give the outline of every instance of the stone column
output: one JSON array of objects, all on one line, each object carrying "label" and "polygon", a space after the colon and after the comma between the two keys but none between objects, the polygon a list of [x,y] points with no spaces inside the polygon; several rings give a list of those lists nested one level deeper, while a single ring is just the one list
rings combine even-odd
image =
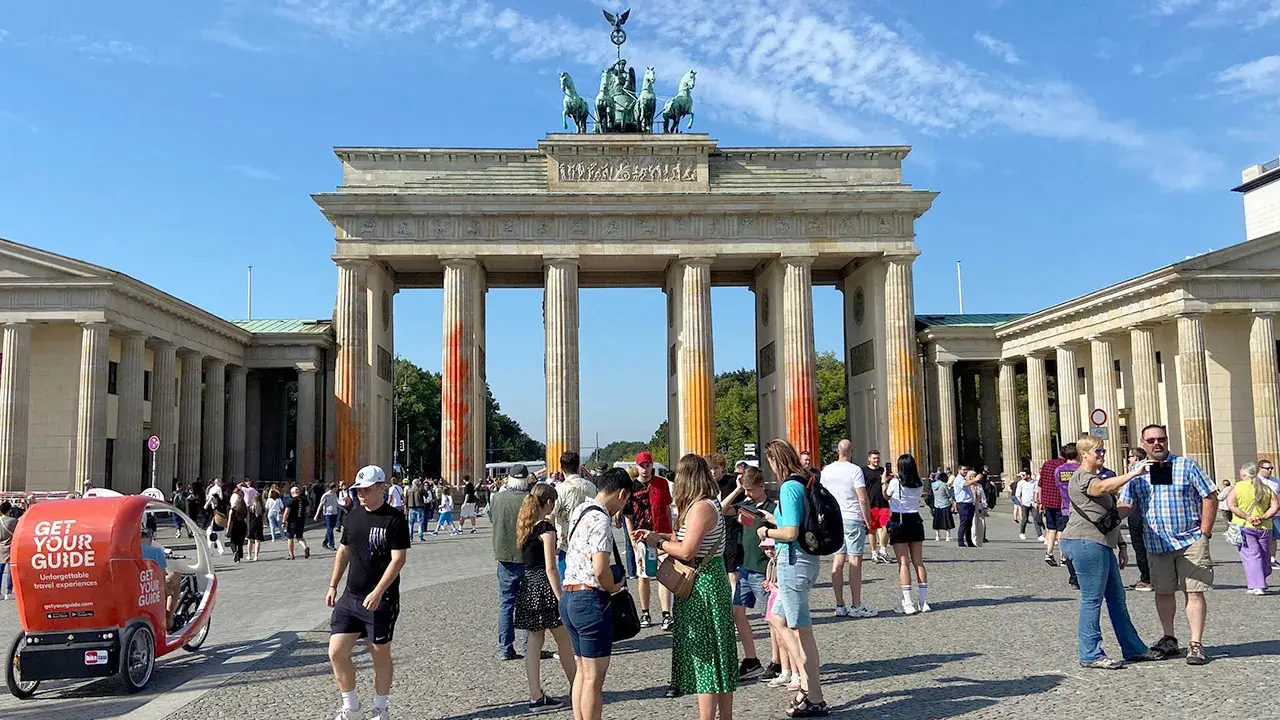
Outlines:
[{"label": "stone column", "polygon": [[297,455],[296,476],[298,482],[309,482],[315,477],[315,438],[316,416],[316,368],[312,365],[298,367],[297,414],[295,446]]},{"label": "stone column", "polygon": [[178,442],[175,382],[177,345],[166,341],[158,341],[153,344],[153,366],[151,392],[151,417],[152,433],[161,439],[160,446],[156,453],[154,481],[157,487],[167,492],[171,490],[172,484],[177,475],[176,450]]},{"label": "stone column", "polygon": [[335,381],[337,474],[339,481],[345,485],[352,483],[358,470],[365,464],[366,453],[364,442],[369,415],[368,354],[367,261],[342,260],[338,262],[338,289],[335,316],[336,339],[338,344]]},{"label": "stone column", "polygon": [[[710,258],[682,259],[676,266],[676,272],[681,272],[681,293],[679,297],[681,320],[676,375],[681,418],[682,452],[706,455],[716,451],[716,421],[714,409],[714,366],[710,271]],[[816,359],[815,355],[814,389],[816,399]],[[819,452],[815,442],[812,451],[815,455]]]},{"label": "stone column", "polygon": [[75,466],[75,475],[72,479],[73,488],[83,489],[85,482],[91,483],[95,487],[103,487],[106,479],[105,451],[106,447],[109,349],[109,323],[87,323],[83,325],[80,367]]},{"label": "stone column", "polygon": [[1131,347],[1132,379],[1134,402],[1134,409],[1131,418],[1134,425],[1131,429],[1130,439],[1135,443],[1139,442],[1141,428],[1151,424],[1163,423],[1160,408],[1158,382],[1158,369],[1156,361],[1152,328],[1136,326],[1129,328]]},{"label": "stone column", "polygon": [[1258,458],[1275,461],[1280,452],[1280,423],[1278,419],[1277,384],[1278,380],[1277,349],[1275,334],[1275,316],[1271,313],[1254,313],[1252,317],[1250,340],[1250,359],[1255,429]]},{"label": "stone column", "polygon": [[996,368],[987,366],[983,366],[980,370],[980,402],[982,437],[982,454],[983,462],[989,466],[993,471],[1000,466],[1001,450],[997,422],[998,413],[997,406]]},{"label": "stone column", "polygon": [[[1108,431],[1109,439],[1106,444],[1119,452],[1120,445],[1119,424],[1116,395],[1116,388],[1113,350],[1109,339],[1095,336],[1090,338],[1091,361],[1094,390],[1093,403],[1095,407],[1103,410],[1107,416],[1106,427]],[[1062,443],[1072,442],[1078,438],[1063,436]]]},{"label": "stone column", "polygon": [[978,462],[980,441],[978,423],[979,416],[977,376],[969,366],[960,375],[960,440],[959,461],[963,464],[974,465]]},{"label": "stone column", "polygon": [[206,481],[211,479],[224,477],[226,377],[226,362],[215,359],[207,359],[205,367],[205,395],[203,404],[201,472]]},{"label": "stone column", "polygon": [[26,488],[29,423],[29,404],[32,326],[25,323],[9,323],[3,326],[3,339],[0,348],[0,463],[0,492],[22,491]]},{"label": "stone column", "polygon": [[1210,476],[1215,475],[1209,392],[1203,328],[1203,313],[1188,313],[1177,316],[1177,325],[1179,360],[1179,387],[1180,411],[1183,432],[1182,443],[1182,454],[1196,461],[1204,472]]},{"label": "stone column", "polygon": [[246,449],[245,453],[246,461],[245,473],[256,481],[260,478],[261,472],[262,418],[262,397],[260,376],[256,373],[248,373],[246,380],[245,400],[246,414]]},{"label": "stone column", "polygon": [[1063,443],[1074,441],[1083,430],[1080,414],[1079,389],[1077,370],[1076,348],[1074,344],[1056,346],[1057,368],[1057,400],[1059,433]]},{"label": "stone column", "polygon": [[1027,365],[1030,437],[1031,449],[1031,474],[1037,475],[1041,467],[1050,457],[1052,451],[1045,357],[1041,354],[1034,353],[1027,356]]},{"label": "stone column", "polygon": [[885,300],[885,349],[887,385],[886,400],[889,434],[888,458],[896,458],[898,454],[909,453],[920,459],[922,444],[920,375],[917,369],[918,361],[916,339],[912,257],[893,256],[886,259]]},{"label": "stone column", "polygon": [[1021,469],[1021,462],[1019,442],[1019,407],[1016,380],[1016,363],[1012,360],[1002,360],[999,367],[999,401],[1001,420],[1001,433],[1003,468],[1006,478],[1014,478]]},{"label": "stone column", "polygon": [[247,370],[244,366],[234,365],[227,368],[227,402],[224,463],[227,476],[235,482],[241,482],[246,476],[246,463],[247,377]]},{"label": "stone column", "polygon": [[121,359],[117,369],[117,426],[113,457],[113,488],[127,494],[141,493],[142,487],[142,465],[145,458],[145,440],[143,432],[145,336],[139,333],[125,333],[121,335]]},{"label": "stone column", "polygon": [[178,476],[181,483],[186,486],[199,479],[203,479],[206,485],[211,478],[202,478],[200,465],[201,455],[202,419],[203,354],[194,351],[184,350],[180,353],[182,358],[180,405],[179,411]]},{"label": "stone column", "polygon": [[954,472],[958,464],[958,438],[956,396],[956,387],[953,361],[938,361],[937,368],[941,465]]},{"label": "stone column", "polygon": [[559,459],[566,450],[580,451],[579,338],[579,305],[578,260],[566,259],[547,259],[544,269],[544,306],[546,409],[546,461],[548,469],[559,467]]},{"label": "stone column", "polygon": [[819,442],[817,396],[816,357],[814,335],[811,267],[814,257],[785,257],[780,260],[783,272],[782,291],[782,360],[784,409],[788,432],[788,439],[798,452],[810,451],[815,457],[820,454]]},{"label": "stone column", "polygon": [[472,259],[445,260],[443,316],[442,402],[441,427],[442,476],[446,483],[457,487],[463,476],[472,474],[476,463],[484,457],[484,448],[476,446],[475,419],[476,402],[485,403],[483,387],[476,388],[477,361],[475,335],[479,309],[479,296],[475,288],[480,281],[481,270],[476,260]]}]

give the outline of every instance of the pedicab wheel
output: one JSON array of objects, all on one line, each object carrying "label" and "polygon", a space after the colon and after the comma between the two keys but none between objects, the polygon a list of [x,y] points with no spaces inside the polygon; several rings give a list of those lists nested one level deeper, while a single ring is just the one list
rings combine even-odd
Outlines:
[{"label": "pedicab wheel", "polygon": [[25,681],[21,680],[21,668],[20,657],[22,649],[26,646],[26,633],[20,632],[11,644],[6,673],[6,683],[11,694],[18,699],[27,699],[35,693],[39,685],[39,680]]},{"label": "pedicab wheel", "polygon": [[155,660],[154,634],[148,625],[142,624],[131,627],[124,637],[120,667],[120,678],[127,692],[134,693],[143,689],[150,679],[154,670]]},{"label": "pedicab wheel", "polygon": [[212,620],[210,617],[196,635],[193,636],[190,641],[183,645],[184,649],[191,652],[197,651],[204,643],[208,636]]}]

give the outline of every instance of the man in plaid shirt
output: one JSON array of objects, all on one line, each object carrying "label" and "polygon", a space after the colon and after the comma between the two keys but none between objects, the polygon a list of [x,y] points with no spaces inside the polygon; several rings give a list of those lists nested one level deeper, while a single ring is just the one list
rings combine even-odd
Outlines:
[{"label": "man in plaid shirt", "polygon": [[1065,562],[1065,558],[1061,561],[1055,559],[1054,550],[1058,543],[1060,533],[1065,530],[1067,518],[1062,509],[1063,503],[1058,483],[1057,469],[1067,461],[1061,457],[1048,460],[1040,469],[1036,505],[1044,520],[1046,552],[1045,561],[1050,567],[1058,567]]},{"label": "man in plaid shirt", "polygon": [[1171,466],[1171,483],[1152,483],[1152,472],[1136,477],[1121,491],[1119,506],[1126,511],[1136,504],[1142,512],[1151,580],[1155,595],[1157,613],[1163,629],[1163,637],[1150,649],[1163,659],[1180,653],[1174,630],[1177,590],[1183,590],[1190,633],[1186,659],[1188,665],[1202,665],[1206,662],[1202,641],[1207,609],[1205,593],[1213,587],[1213,564],[1210,554],[1209,541],[1218,509],[1218,500],[1215,484],[1205,476],[1195,461],[1169,452],[1167,430],[1161,425],[1150,425],[1142,430],[1142,442],[1151,460]]}]

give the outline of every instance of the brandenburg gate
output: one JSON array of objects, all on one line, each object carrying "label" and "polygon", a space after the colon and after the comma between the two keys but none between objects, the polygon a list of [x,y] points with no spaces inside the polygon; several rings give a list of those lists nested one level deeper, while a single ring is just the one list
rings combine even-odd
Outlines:
[{"label": "brandenburg gate", "polygon": [[337,148],[344,175],[337,191],[313,196],[336,229],[337,435],[340,475],[347,482],[362,463],[389,461],[392,447],[393,298],[401,288],[443,288],[442,469],[447,481],[482,477],[485,463],[485,293],[490,288],[544,288],[547,466],[554,471],[561,451],[579,448],[579,288],[660,286],[667,295],[669,426],[672,457],[715,450],[711,287],[748,285],[755,293],[760,439],[787,438],[799,449],[818,449],[812,285],[835,285],[842,288],[850,434],[859,449],[921,453],[921,379],[915,339],[913,290],[914,224],[937,195],[903,183],[901,166],[908,147],[726,148],[700,134],[551,134],[531,149]]}]

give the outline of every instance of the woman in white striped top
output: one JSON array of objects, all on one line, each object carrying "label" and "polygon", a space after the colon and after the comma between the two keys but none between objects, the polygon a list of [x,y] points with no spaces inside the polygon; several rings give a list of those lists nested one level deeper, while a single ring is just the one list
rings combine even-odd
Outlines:
[{"label": "woman in white striped top", "polygon": [[732,719],[733,693],[738,684],[737,640],[733,622],[730,589],[722,556],[725,544],[725,525],[718,500],[719,492],[705,460],[697,454],[687,454],[677,464],[674,499],[680,523],[676,536],[636,530],[633,540],[647,544],[696,569],[697,573],[689,598],[674,598],[673,684],[682,692],[698,694],[699,716],[702,720]]}]

